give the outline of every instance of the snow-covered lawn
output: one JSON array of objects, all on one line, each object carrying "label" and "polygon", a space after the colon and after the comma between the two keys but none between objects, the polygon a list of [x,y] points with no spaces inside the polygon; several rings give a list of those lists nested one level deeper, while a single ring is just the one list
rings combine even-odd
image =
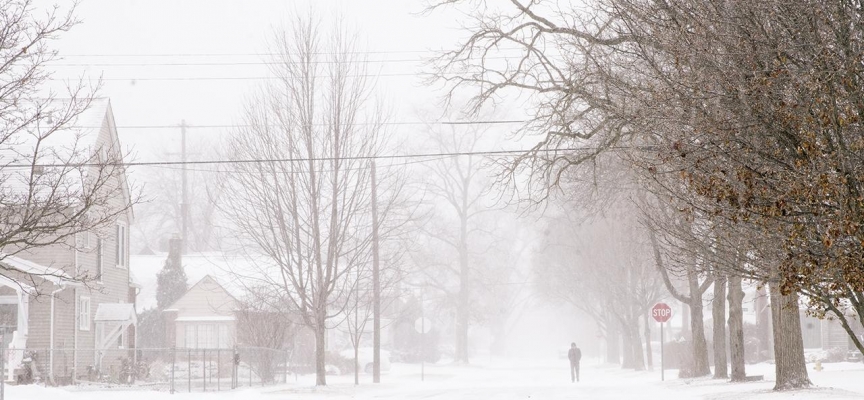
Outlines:
[{"label": "snow-covered lawn", "polygon": [[450,400],[479,399],[715,399],[743,400],[748,399],[864,399],[864,364],[854,363],[824,364],[824,371],[812,371],[813,364],[808,364],[811,379],[816,387],[801,391],[773,393],[773,364],[748,365],[748,375],[765,375],[765,381],[737,384],[705,378],[684,380],[675,378],[677,371],[666,371],[666,382],[660,382],[660,371],[631,372],[589,361],[583,364],[581,382],[571,384],[566,360],[506,360],[491,362],[487,361],[481,365],[464,366],[446,365],[426,365],[426,381],[420,382],[420,365],[394,364],[390,373],[383,376],[381,385],[372,385],[370,375],[362,375],[361,386],[353,386],[353,376],[329,376],[328,387],[315,389],[313,376],[292,377],[288,385],[248,388],[227,392],[189,393],[172,394],[157,391],[78,388],[74,389],[48,388],[38,386],[6,387],[6,400],[146,400],[195,399],[221,400],[236,399],[306,399],[310,400],[369,399],[446,399]]}]

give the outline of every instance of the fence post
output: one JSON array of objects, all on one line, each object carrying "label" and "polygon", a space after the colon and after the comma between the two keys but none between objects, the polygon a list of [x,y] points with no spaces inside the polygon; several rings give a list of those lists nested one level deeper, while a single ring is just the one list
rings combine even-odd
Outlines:
[{"label": "fence post", "polygon": [[285,353],[285,359],[284,366],[285,370],[284,375],[284,384],[287,384],[288,377],[289,371],[288,373],[289,359],[289,352],[286,348]]},{"label": "fence post", "polygon": [[187,350],[187,367],[188,369],[187,374],[188,392],[191,393],[191,379],[192,375],[191,358],[192,352],[191,348]]},{"label": "fence post", "polygon": [[174,395],[175,389],[175,380],[176,358],[176,347],[172,346],[171,350],[172,360],[171,374],[170,393]]},{"label": "fence post", "polygon": [[202,370],[203,388],[203,392],[206,392],[207,376],[207,366],[206,349],[202,349]]},{"label": "fence post", "polygon": [[220,386],[221,380],[221,349],[217,349],[217,391],[221,391],[221,384]]},{"label": "fence post", "polygon": [[0,341],[0,400],[5,400],[5,391],[6,369],[6,351],[5,353],[6,348],[2,345],[2,341]]}]

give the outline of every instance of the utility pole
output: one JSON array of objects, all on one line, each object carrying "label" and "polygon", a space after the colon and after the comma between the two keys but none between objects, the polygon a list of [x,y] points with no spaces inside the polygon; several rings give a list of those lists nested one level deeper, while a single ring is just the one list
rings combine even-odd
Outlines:
[{"label": "utility pole", "polygon": [[380,285],[379,252],[379,238],[377,200],[377,190],[376,167],[374,158],[371,162],[371,177],[372,225],[373,279],[373,383],[380,383],[380,349],[381,331],[380,320]]},{"label": "utility pole", "polygon": [[187,237],[188,215],[187,180],[187,171],[186,132],[186,128],[187,126],[185,120],[182,120],[180,125],[181,131],[181,154],[182,170],[181,219],[182,243],[181,251],[184,255],[187,251],[188,235]]}]

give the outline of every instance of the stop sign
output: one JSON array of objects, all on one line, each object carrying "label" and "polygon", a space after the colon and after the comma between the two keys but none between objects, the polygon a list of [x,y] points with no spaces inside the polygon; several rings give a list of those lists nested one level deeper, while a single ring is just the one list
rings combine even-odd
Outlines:
[{"label": "stop sign", "polygon": [[672,314],[672,310],[667,304],[663,303],[658,303],[652,308],[651,313],[652,317],[658,322],[663,323],[667,321],[671,318]]}]

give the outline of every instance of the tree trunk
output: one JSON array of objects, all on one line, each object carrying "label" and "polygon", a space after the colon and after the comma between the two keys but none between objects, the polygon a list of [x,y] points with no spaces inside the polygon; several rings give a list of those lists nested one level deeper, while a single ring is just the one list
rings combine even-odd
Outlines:
[{"label": "tree trunk", "polygon": [[609,320],[606,325],[607,327],[606,337],[607,345],[607,362],[615,364],[621,363],[620,350],[620,337],[616,322]]},{"label": "tree trunk", "polygon": [[771,332],[771,311],[768,306],[768,294],[766,293],[765,286],[762,285],[757,288],[757,293],[755,301],[755,305],[757,320],[757,337],[759,341],[759,345],[757,361],[764,361],[771,357],[773,353],[773,348]]},{"label": "tree trunk", "polygon": [[696,273],[692,272],[688,272],[688,278],[690,289],[691,298],[690,311],[690,329],[692,338],[693,352],[693,376],[697,377],[711,374],[708,358],[707,342],[705,338],[704,327],[703,302],[700,294],[698,277]]},{"label": "tree trunk", "polygon": [[633,318],[633,323],[628,326],[628,328],[631,332],[631,348],[633,360],[633,369],[640,371],[645,370],[645,364],[641,338],[639,331],[639,318]]},{"label": "tree trunk", "polygon": [[458,303],[456,329],[456,352],[455,357],[457,362],[465,363],[469,363],[468,348],[468,342],[470,295],[470,282],[468,260],[468,249],[467,216],[463,216],[460,223],[460,242],[458,252],[459,252],[460,274],[460,284],[458,296]]},{"label": "tree trunk", "polygon": [[774,390],[785,390],[809,387],[811,385],[806,368],[803,347],[803,342],[800,325],[800,318],[797,294],[782,295],[777,284],[770,284],[770,293],[773,328],[776,381]]},{"label": "tree trunk", "polygon": [[469,311],[468,309],[469,305],[467,292],[467,288],[461,288],[459,294],[459,309],[457,310],[456,333],[456,348],[455,361],[466,364],[469,362],[468,351],[468,332],[469,326],[468,319]]},{"label": "tree trunk", "polygon": [[714,289],[714,296],[712,304],[714,364],[715,366],[714,379],[724,379],[728,378],[726,337],[726,320],[725,315],[726,305],[725,301],[726,293],[726,276],[718,272],[715,276],[713,285]]},{"label": "tree trunk", "polygon": [[[692,337],[692,332],[690,320],[691,311],[690,310],[691,307],[686,302],[682,302],[682,321],[681,334],[684,339],[690,341]],[[691,296],[693,295],[691,292]]]},{"label": "tree trunk", "polygon": [[315,331],[316,351],[315,355],[316,363],[316,386],[326,386],[326,363],[325,358],[326,348],[325,341],[326,327],[322,318],[318,318],[318,324],[314,327]]},{"label": "tree trunk", "polygon": [[622,368],[627,369],[631,369],[635,368],[635,361],[633,355],[633,348],[632,344],[633,340],[632,335],[632,331],[626,326],[622,325],[620,330],[623,340],[623,351]]},{"label": "tree trunk", "polygon": [[728,292],[729,310],[728,324],[729,332],[729,341],[731,361],[731,380],[734,382],[740,382],[745,380],[746,374],[745,367],[743,321],[743,304],[744,293],[742,289],[742,280],[740,276],[733,275],[729,277],[729,288]]},{"label": "tree trunk", "polygon": [[359,363],[359,345],[354,345],[354,381],[355,385],[359,385],[359,372],[360,368]]},{"label": "tree trunk", "polygon": [[644,330],[645,348],[646,360],[646,364],[649,370],[653,370],[653,358],[651,342],[651,323],[654,322],[648,313],[644,313],[644,319],[645,323]]}]

